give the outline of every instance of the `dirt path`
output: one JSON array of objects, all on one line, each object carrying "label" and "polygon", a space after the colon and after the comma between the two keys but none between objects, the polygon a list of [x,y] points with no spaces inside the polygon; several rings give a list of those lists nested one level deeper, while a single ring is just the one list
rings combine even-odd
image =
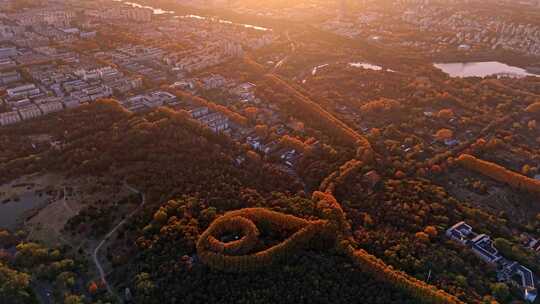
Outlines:
[{"label": "dirt path", "polygon": [[72,207],[67,204],[67,195],[66,188],[64,185],[63,190],[63,200],[62,202],[65,209],[70,212],[71,215],[73,216],[77,214],[77,212],[72,209]]},{"label": "dirt path", "polygon": [[114,233],[132,217],[143,207],[146,202],[146,198],[144,194],[132,187],[125,183],[126,188],[133,192],[138,194],[142,196],[142,201],[140,205],[108,232],[94,250],[92,256],[93,261],[97,268],[99,273],[100,278],[106,287],[108,292],[118,298],[120,297],[115,293],[113,289],[108,282],[106,276],[105,272],[101,263],[99,260],[99,251],[107,242]]}]

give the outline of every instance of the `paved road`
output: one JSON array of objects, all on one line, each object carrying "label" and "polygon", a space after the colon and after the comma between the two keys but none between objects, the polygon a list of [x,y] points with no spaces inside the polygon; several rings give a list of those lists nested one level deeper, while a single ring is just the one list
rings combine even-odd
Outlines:
[{"label": "paved road", "polygon": [[103,282],[106,287],[108,292],[112,295],[116,296],[118,299],[118,296],[108,282],[106,276],[104,269],[99,260],[99,251],[106,243],[114,233],[132,217],[143,207],[146,202],[146,198],[145,195],[136,189],[130,186],[126,182],[125,187],[131,191],[138,194],[142,196],[142,201],[140,205],[114,227],[108,232],[94,250],[92,256],[95,265],[98,270],[100,277],[101,281]]}]

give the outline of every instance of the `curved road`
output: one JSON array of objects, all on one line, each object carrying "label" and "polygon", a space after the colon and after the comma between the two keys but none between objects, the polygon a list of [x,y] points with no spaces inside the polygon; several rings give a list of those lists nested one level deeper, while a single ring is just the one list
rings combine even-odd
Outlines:
[{"label": "curved road", "polygon": [[106,279],[106,275],[104,270],[100,262],[98,257],[100,249],[104,246],[111,236],[134,215],[143,207],[146,202],[145,194],[142,193],[138,190],[130,186],[126,182],[125,186],[131,191],[138,194],[142,196],[142,201],[140,205],[108,232],[94,250],[92,256],[95,265],[98,270],[101,280],[105,285],[109,293],[117,297],[118,297]]}]

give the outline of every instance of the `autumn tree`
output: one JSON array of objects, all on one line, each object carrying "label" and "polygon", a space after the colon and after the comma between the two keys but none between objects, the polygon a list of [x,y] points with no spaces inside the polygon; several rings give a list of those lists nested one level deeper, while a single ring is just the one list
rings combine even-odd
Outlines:
[{"label": "autumn tree", "polygon": [[468,169],[476,171],[500,182],[506,183],[512,187],[524,191],[537,194],[540,194],[540,181],[528,177],[512,171],[494,163],[482,160],[467,154],[463,154],[458,158],[458,162],[463,166]]},{"label": "autumn tree", "polygon": [[392,99],[382,98],[377,100],[371,101],[361,106],[360,109],[363,113],[369,114],[373,114],[384,113],[393,111],[397,110],[400,106],[399,102]]},{"label": "autumn tree", "polygon": [[437,113],[437,117],[443,119],[448,120],[454,117],[454,113],[452,109],[442,109]]},{"label": "autumn tree", "polygon": [[434,136],[438,140],[445,141],[443,140],[451,139],[453,136],[453,131],[452,131],[448,129],[441,129],[437,131]]},{"label": "autumn tree", "polygon": [[540,111],[540,101],[530,104],[525,110],[526,112],[531,113],[539,113]]},{"label": "autumn tree", "polygon": [[34,303],[38,303],[31,291],[30,286],[31,277],[29,274],[15,270],[0,262],[0,302],[5,303],[21,304]]},{"label": "autumn tree", "polygon": [[269,134],[269,129],[267,125],[261,124],[256,126],[255,127],[255,131],[257,135],[258,136],[262,138],[266,138]]},{"label": "autumn tree", "polygon": [[98,290],[98,285],[93,281],[89,284],[88,288],[88,292],[93,295],[94,294],[96,294]]},{"label": "autumn tree", "polygon": [[437,228],[433,226],[427,226],[424,230],[425,233],[432,239],[436,237],[438,235]]},{"label": "autumn tree", "polygon": [[297,137],[293,137],[289,135],[284,135],[280,140],[280,145],[281,145],[288,148],[294,149],[300,152],[304,152],[307,150],[308,146],[298,138]]}]

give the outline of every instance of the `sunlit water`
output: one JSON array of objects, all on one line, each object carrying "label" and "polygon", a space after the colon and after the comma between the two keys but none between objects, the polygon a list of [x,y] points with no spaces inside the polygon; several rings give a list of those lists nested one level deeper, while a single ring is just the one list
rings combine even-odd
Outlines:
[{"label": "sunlit water", "polygon": [[[160,8],[156,8],[151,6],[147,6],[136,3],[135,2],[123,1],[124,4],[130,5],[134,7],[151,9],[155,15],[172,14],[176,13],[174,11],[170,11],[164,10]],[[271,29],[263,27],[247,24],[235,23],[229,20],[219,19],[215,19],[216,21],[221,23],[239,25],[244,27],[253,29],[261,31],[271,31]],[[202,20],[212,19],[211,18],[197,15],[189,14],[190,15],[176,16],[173,17],[177,18],[190,18]],[[112,0],[115,1],[120,2],[123,0]]]},{"label": "sunlit water", "polygon": [[153,8],[155,7],[141,5],[137,3],[129,2],[123,2],[126,4],[130,5],[134,7],[151,9],[155,15],[168,14],[170,14],[174,13],[173,11],[169,11],[163,10],[159,8]]},{"label": "sunlit water", "polygon": [[[229,20],[219,19],[215,19],[217,22],[226,24],[239,25],[245,27],[245,28],[249,28],[261,31],[271,31],[271,29],[263,27],[247,24],[235,23]],[[190,15],[176,16],[174,17],[179,18],[191,18],[195,19],[204,20],[213,19],[211,18],[197,15],[189,14]]]},{"label": "sunlit water", "polygon": [[369,69],[377,71],[381,71],[383,68],[380,66],[368,63],[360,62],[353,62],[348,64],[351,65],[349,66],[360,68]]},{"label": "sunlit water", "polygon": [[498,75],[498,76],[519,77],[534,76],[539,77],[540,75],[533,74],[528,72],[524,69],[512,66],[499,62],[492,61],[490,62],[480,62],[458,63],[435,63],[434,66],[452,77],[484,77]]}]

